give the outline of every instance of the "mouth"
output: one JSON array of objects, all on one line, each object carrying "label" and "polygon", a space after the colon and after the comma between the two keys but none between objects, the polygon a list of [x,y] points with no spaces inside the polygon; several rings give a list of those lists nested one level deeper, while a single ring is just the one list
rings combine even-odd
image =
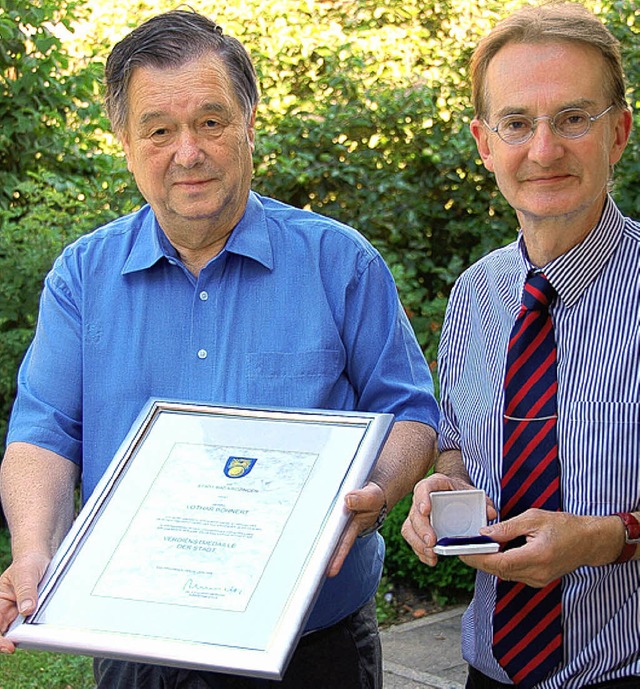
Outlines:
[{"label": "mouth", "polygon": [[569,180],[575,176],[568,172],[566,173],[559,173],[543,175],[539,175],[525,176],[521,181],[527,183],[543,185],[548,184],[552,184]]},{"label": "mouth", "polygon": [[212,178],[208,178],[204,179],[197,179],[181,180],[173,182],[173,188],[183,193],[190,195],[201,193],[208,190],[209,186],[213,180]]},{"label": "mouth", "polygon": [[173,186],[184,187],[194,187],[201,186],[208,183],[213,180],[209,178],[205,179],[183,180],[175,181]]}]

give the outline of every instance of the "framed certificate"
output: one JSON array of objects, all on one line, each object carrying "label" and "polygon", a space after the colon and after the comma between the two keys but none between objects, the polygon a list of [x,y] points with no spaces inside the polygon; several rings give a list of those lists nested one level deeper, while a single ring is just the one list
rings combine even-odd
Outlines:
[{"label": "framed certificate", "polygon": [[153,399],[148,402],[53,559],[41,583],[37,610],[29,618],[18,618],[6,636],[21,646],[279,679],[283,675],[323,580],[329,562],[349,518],[343,497],[366,482],[391,427],[392,415],[329,411],[238,408]]}]

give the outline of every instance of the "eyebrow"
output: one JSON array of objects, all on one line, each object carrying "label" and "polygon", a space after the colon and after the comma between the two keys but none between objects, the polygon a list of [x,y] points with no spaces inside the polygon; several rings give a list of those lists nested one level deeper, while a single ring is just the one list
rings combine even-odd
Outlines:
[{"label": "eyebrow", "polygon": [[[593,107],[597,105],[597,102],[592,99],[582,98],[562,104],[553,114],[555,114],[564,110],[577,108],[578,109],[585,109],[589,107]],[[495,117],[499,119],[505,116],[512,115],[528,115],[529,111],[527,108],[506,106],[496,113],[495,112]]]}]

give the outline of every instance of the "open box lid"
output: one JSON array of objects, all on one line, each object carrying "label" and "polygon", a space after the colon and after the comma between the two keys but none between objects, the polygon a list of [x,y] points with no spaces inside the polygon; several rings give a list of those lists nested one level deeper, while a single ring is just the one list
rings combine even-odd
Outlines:
[{"label": "open box lid", "polygon": [[487,524],[486,513],[486,500],[485,491],[478,489],[471,489],[458,491],[435,491],[430,494],[431,506],[431,523],[438,540],[434,550],[439,555],[455,555],[498,552],[499,544],[484,536],[480,535],[479,530]]}]

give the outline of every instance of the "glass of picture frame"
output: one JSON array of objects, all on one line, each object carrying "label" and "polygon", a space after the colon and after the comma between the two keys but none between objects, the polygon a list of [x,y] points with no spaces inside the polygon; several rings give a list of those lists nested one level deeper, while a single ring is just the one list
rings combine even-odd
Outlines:
[{"label": "glass of picture frame", "polygon": [[153,398],[147,403],[53,559],[41,583],[37,610],[27,618],[18,617],[6,636],[23,647],[93,655],[276,679],[282,677],[322,583],[330,560],[350,517],[343,497],[366,483],[394,420],[390,414],[313,410],[239,408]]}]

